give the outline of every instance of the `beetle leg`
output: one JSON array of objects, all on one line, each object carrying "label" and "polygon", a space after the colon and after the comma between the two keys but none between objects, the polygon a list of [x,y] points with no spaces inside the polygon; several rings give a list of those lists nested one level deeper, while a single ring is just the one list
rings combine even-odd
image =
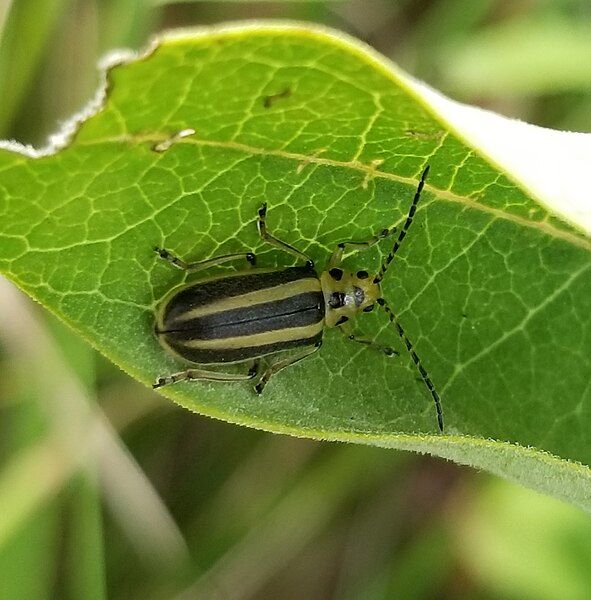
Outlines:
[{"label": "beetle leg", "polygon": [[254,360],[251,367],[248,372],[248,374],[251,378],[255,378],[259,373],[261,368],[262,360],[263,359],[259,358]]},{"label": "beetle leg", "polygon": [[384,353],[387,356],[398,356],[399,352],[390,347],[382,345],[378,343],[368,339],[359,337],[353,334],[351,329],[349,323],[343,323],[338,326],[339,330],[350,340],[355,342],[369,346],[380,352]]},{"label": "beetle leg", "polygon": [[341,264],[346,247],[349,246],[355,251],[367,249],[374,245],[382,239],[386,238],[395,233],[396,228],[384,229],[378,235],[374,235],[373,237],[366,241],[359,242],[355,241],[345,241],[338,244],[333,252],[329,261],[328,269],[339,266]]},{"label": "beetle leg", "polygon": [[245,253],[239,253],[223,255],[202,261],[192,263],[188,263],[178,257],[167,250],[155,246],[154,250],[160,258],[168,262],[179,269],[190,272],[200,271],[232,260],[245,259],[253,267],[256,263],[256,258],[255,254],[251,252]]},{"label": "beetle leg", "polygon": [[250,380],[257,376],[258,370],[254,370],[254,365],[247,374],[236,374],[222,373],[214,371],[210,371],[203,369],[190,369],[172,374],[168,376],[158,378],[152,387],[156,389],[182,381],[193,380],[222,381],[227,381],[229,382]]},{"label": "beetle leg", "polygon": [[257,394],[261,394],[264,388],[272,376],[281,370],[306,358],[318,350],[322,346],[322,341],[318,341],[314,346],[309,347],[297,354],[288,358],[276,362],[267,367],[255,387],[255,391]]},{"label": "beetle leg", "polygon": [[307,264],[311,269],[314,265],[314,262],[306,255],[287,243],[280,240],[267,231],[266,220],[267,204],[263,203],[259,209],[257,225],[259,233],[262,239],[268,243],[283,251],[294,255],[301,259],[305,260]]}]

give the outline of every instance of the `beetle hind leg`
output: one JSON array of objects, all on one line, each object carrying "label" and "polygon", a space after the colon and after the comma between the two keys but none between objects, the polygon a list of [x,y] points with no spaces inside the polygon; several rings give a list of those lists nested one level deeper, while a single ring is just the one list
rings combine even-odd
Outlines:
[{"label": "beetle hind leg", "polygon": [[322,341],[319,341],[313,346],[308,347],[299,353],[282,360],[276,362],[268,366],[266,370],[262,374],[259,380],[254,387],[256,393],[260,395],[271,377],[283,369],[302,360],[317,351],[322,346]]},{"label": "beetle hind leg", "polygon": [[189,369],[166,376],[162,377],[158,377],[152,387],[156,389],[182,381],[191,381],[195,380],[212,381],[224,381],[231,382],[251,380],[257,376],[259,367],[255,364],[246,374],[240,374],[222,373],[214,371],[209,371],[205,369]]}]

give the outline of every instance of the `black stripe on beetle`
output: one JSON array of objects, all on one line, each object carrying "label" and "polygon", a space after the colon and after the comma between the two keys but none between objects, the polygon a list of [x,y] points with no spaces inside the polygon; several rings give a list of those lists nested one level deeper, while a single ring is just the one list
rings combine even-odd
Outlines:
[{"label": "black stripe on beetle", "polygon": [[168,301],[164,309],[164,320],[173,320],[179,315],[185,315],[187,311],[233,297],[240,296],[250,293],[264,293],[268,289],[309,278],[313,280],[318,280],[317,274],[312,268],[297,266],[278,271],[253,270],[252,272],[241,273],[181,287],[177,292],[173,291],[174,302]]},{"label": "black stripe on beetle", "polygon": [[216,311],[216,302],[209,305],[211,312],[203,313],[198,317],[185,320],[178,320],[164,323],[159,333],[166,333],[168,339],[184,340],[201,339],[205,340],[241,337],[294,327],[302,327],[323,321],[325,309],[321,291],[301,293],[279,300],[248,305],[227,310]]},{"label": "black stripe on beetle", "polygon": [[193,347],[183,344],[178,344],[173,340],[167,341],[167,348],[181,358],[197,364],[208,365],[219,365],[229,363],[235,363],[267,356],[283,351],[312,345],[322,340],[322,331],[320,328],[315,335],[304,337],[299,333],[297,338],[263,344],[245,345],[240,344],[235,347],[230,347],[230,344],[219,348],[204,348],[199,346]]}]

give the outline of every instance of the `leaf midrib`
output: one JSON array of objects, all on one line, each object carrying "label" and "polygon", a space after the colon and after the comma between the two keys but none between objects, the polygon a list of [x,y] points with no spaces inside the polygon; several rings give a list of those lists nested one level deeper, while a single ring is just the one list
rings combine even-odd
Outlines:
[{"label": "leaf midrib", "polygon": [[[221,141],[190,138],[183,138],[175,141],[173,145],[189,145],[227,149],[254,155],[270,156],[292,160],[301,164],[311,164],[350,169],[364,174],[367,180],[374,178],[387,180],[415,187],[418,183],[418,178],[405,177],[397,174],[380,171],[374,166],[356,161],[341,161],[314,155],[310,156],[284,150],[268,149],[232,141]],[[480,203],[475,200],[438,188],[427,182],[424,189],[433,194],[437,199],[462,205],[468,208],[489,214],[495,218],[511,222],[523,227],[537,230],[551,237],[562,239],[591,253],[591,240],[572,232],[558,228],[546,221],[532,221],[518,215],[506,212],[502,209],[493,207]],[[129,135],[124,135],[77,142],[77,146],[91,146],[112,143],[142,143],[154,145],[168,140],[171,136],[166,134],[156,135]],[[431,203],[423,203],[424,208]]]}]

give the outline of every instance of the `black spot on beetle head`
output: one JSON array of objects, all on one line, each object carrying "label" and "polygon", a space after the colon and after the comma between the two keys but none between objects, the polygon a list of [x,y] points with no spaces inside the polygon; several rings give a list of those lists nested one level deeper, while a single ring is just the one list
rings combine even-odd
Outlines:
[{"label": "black spot on beetle head", "polygon": [[338,268],[333,268],[329,270],[329,274],[334,280],[339,281],[342,279],[343,274],[343,270]]}]

